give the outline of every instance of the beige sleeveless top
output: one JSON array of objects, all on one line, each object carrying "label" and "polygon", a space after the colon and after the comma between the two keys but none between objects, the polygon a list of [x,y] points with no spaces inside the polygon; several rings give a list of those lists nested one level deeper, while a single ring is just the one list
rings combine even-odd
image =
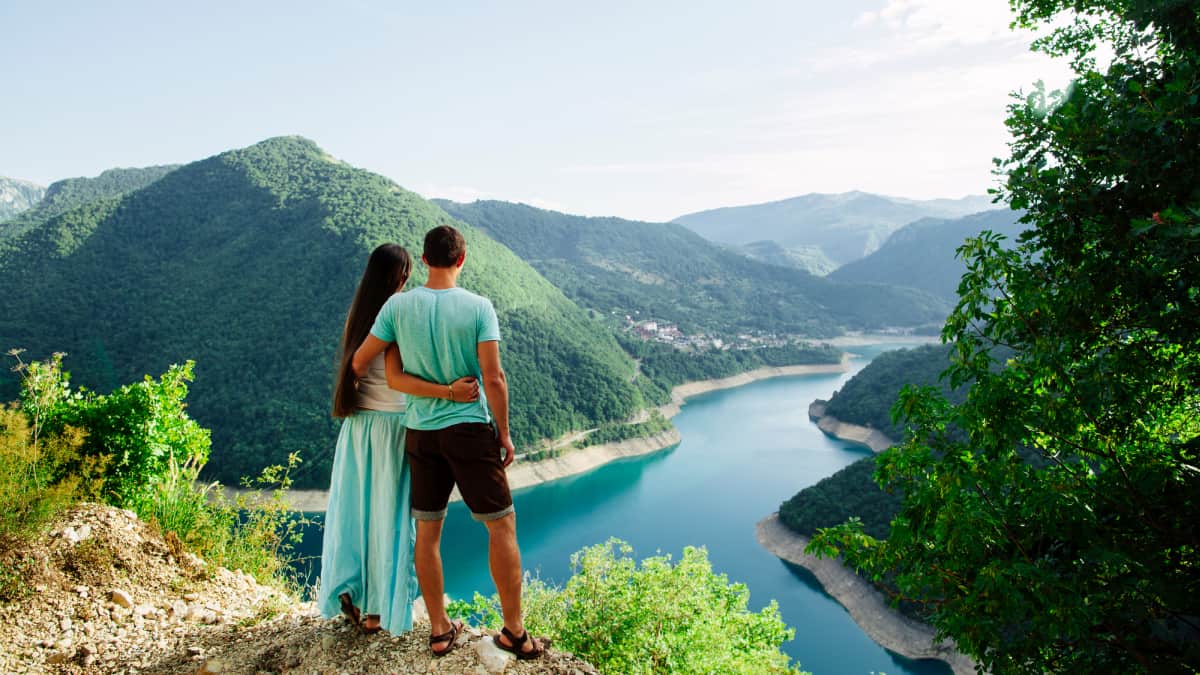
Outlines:
[{"label": "beige sleeveless top", "polygon": [[384,354],[380,352],[370,364],[366,375],[358,379],[357,396],[358,409],[386,412],[402,412],[406,410],[405,395],[388,387],[386,379],[385,360]]}]

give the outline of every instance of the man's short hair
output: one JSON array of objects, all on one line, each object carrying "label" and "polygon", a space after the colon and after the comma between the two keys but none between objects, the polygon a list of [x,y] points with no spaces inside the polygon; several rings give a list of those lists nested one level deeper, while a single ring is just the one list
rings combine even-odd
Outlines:
[{"label": "man's short hair", "polygon": [[466,248],[465,240],[459,231],[448,225],[442,225],[432,229],[426,234],[424,242],[423,256],[427,264],[431,267],[446,268],[455,266],[460,258],[464,255]]}]

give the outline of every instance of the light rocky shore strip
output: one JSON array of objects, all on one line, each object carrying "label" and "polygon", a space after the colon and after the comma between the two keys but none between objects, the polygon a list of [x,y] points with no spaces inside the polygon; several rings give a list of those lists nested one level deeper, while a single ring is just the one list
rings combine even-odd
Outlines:
[{"label": "light rocky shore strip", "polygon": [[864,446],[876,453],[882,452],[896,444],[894,440],[881,432],[872,428],[843,422],[832,416],[826,414],[827,401],[818,399],[811,403],[808,412],[809,416],[823,432],[841,440]]},{"label": "light rocky shore strip", "polygon": [[[587,472],[615,460],[648,454],[672,447],[681,441],[678,431],[673,429],[652,436],[590,446],[564,452],[561,456],[535,461],[517,461],[507,472],[512,489],[523,488]],[[737,387],[768,378],[845,372],[849,366],[850,355],[845,354],[838,363],[801,365],[760,368],[724,378],[684,383],[673,388],[671,401],[657,409],[668,419],[678,414],[687,399],[708,392]],[[290,490],[288,494],[288,501],[294,509],[301,511],[325,511],[329,493],[324,490]],[[451,499],[459,499],[456,490]],[[231,497],[236,491],[228,490]],[[578,433],[570,438],[579,438]]]},{"label": "light rocky shore strip", "polygon": [[935,632],[930,626],[905,616],[889,606],[882,593],[864,579],[845,566],[840,559],[816,557],[803,552],[810,539],[787,528],[775,513],[757,523],[757,540],[764,548],[781,559],[803,567],[814,575],[827,593],[845,608],[860,628],[876,642],[888,650],[912,659],[936,659],[946,662],[956,675],[975,674],[975,662],[948,643],[934,643]]}]

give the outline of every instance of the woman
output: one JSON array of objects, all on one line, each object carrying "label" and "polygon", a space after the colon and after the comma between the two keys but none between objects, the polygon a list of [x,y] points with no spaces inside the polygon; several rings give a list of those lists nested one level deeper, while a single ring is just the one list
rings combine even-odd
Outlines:
[{"label": "woman", "polygon": [[324,530],[321,579],[318,592],[318,608],[328,618],[340,612],[368,633],[384,629],[396,635],[411,628],[411,604],[418,591],[412,557],[415,532],[409,513],[409,476],[404,454],[404,394],[468,401],[478,398],[478,383],[471,377],[462,378],[448,385],[428,382],[404,373],[395,344],[371,364],[365,377],[356,378],[351,366],[353,354],[366,337],[383,302],[403,288],[411,269],[411,260],[404,248],[396,244],[383,244],[372,252],[348,313],[341,342],[340,361],[333,402],[333,415],[343,420],[336,447]]}]

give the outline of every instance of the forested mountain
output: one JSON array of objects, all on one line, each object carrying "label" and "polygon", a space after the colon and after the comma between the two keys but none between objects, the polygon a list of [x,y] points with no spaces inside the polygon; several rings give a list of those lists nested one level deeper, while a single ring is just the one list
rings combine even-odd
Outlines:
[{"label": "forested mountain", "polygon": [[837,264],[828,258],[820,248],[815,246],[785,247],[773,241],[763,240],[737,246],[729,245],[734,249],[749,257],[766,263],[796,268],[807,271],[815,275],[824,276],[837,268]]},{"label": "forested mountain", "polygon": [[74,208],[108,198],[113,198],[142,188],[156,181],[177,167],[177,164],[139,168],[122,168],[106,170],[98,176],[89,178],[85,177],[71,178],[54,182],[44,192],[44,196],[34,205],[0,228],[0,237],[11,237],[24,232],[56,216]]},{"label": "forested mountain", "polygon": [[[826,413],[844,422],[876,428],[899,442],[903,433],[891,422],[890,411],[904,385],[934,386],[950,394],[948,386],[938,378],[949,364],[950,348],[944,345],[928,345],[917,348],[884,352],[874,359],[832,396],[826,407]],[[809,487],[802,490],[781,505],[779,513],[783,524],[806,536],[811,536],[817,528],[836,526],[855,516],[863,521],[865,530],[873,536],[887,536],[888,525],[900,506],[899,496],[882,491],[872,477],[876,467],[875,456],[862,459]],[[963,392],[957,392],[954,400],[961,400]]]},{"label": "forested mountain", "polygon": [[681,225],[574,216],[508,202],[482,201],[466,204],[438,201],[450,214],[480,228],[525,259],[581,306],[605,313],[633,314],[678,323],[684,332],[705,331],[718,334],[754,330],[822,337],[838,334],[844,330],[940,324],[949,306],[922,292],[873,284],[843,284],[816,277],[806,272],[757,262],[702,238]]},{"label": "forested mountain", "polygon": [[[196,359],[196,377],[189,400],[192,416],[214,432],[210,476],[230,481],[299,450],[307,460],[300,484],[324,486],[336,427],[329,414],[335,354],[346,311],[369,252],[380,243],[393,240],[418,253],[425,231],[450,219],[439,208],[382,177],[336,161],[307,139],[277,138],[180,167],[138,190],[87,202],[34,224],[0,251],[0,287],[6,289],[0,310],[0,347],[26,347],[25,360],[63,350],[75,383],[100,390],[165,370],[169,364]],[[607,420],[624,419],[642,403],[633,360],[619,346],[615,337],[509,250],[467,224],[462,226],[471,251],[461,285],[492,298],[501,318],[503,356],[513,395],[513,431],[518,444]],[[3,401],[15,396],[14,378],[6,366],[0,373]],[[424,271],[419,263],[411,284],[421,283]]]},{"label": "forested mountain", "polygon": [[836,264],[841,265],[868,255],[879,247],[890,234],[905,224],[927,217],[954,218],[989,208],[990,197],[974,196],[956,200],[943,199],[922,201],[888,197],[855,191],[839,194],[813,194],[762,204],[722,208],[684,215],[673,220],[713,241],[739,245],[764,240],[773,241],[788,249],[815,246]]},{"label": "forested mountain", "polygon": [[893,350],[880,354],[832,395],[826,407],[826,413],[844,422],[877,429],[895,440],[900,440],[904,432],[891,422],[890,411],[901,389],[907,385],[938,387],[955,401],[961,400],[961,392],[955,394],[950,391],[948,384],[939,380],[939,376],[949,365],[950,348],[944,345],[926,345],[917,348]]},{"label": "forested mountain", "polygon": [[[6,221],[36,205],[42,199],[46,192],[46,188],[27,181],[0,176],[0,223]],[[0,233],[4,228],[0,227]]]},{"label": "forested mountain", "polygon": [[968,238],[987,230],[1006,236],[1005,246],[1011,247],[1025,227],[1017,222],[1020,213],[1009,210],[992,210],[955,219],[923,219],[909,224],[894,232],[879,249],[866,257],[842,266],[829,275],[830,279],[847,282],[869,282],[907,286],[920,289],[952,302],[957,301],[957,286],[966,265],[956,257],[956,250]]}]

